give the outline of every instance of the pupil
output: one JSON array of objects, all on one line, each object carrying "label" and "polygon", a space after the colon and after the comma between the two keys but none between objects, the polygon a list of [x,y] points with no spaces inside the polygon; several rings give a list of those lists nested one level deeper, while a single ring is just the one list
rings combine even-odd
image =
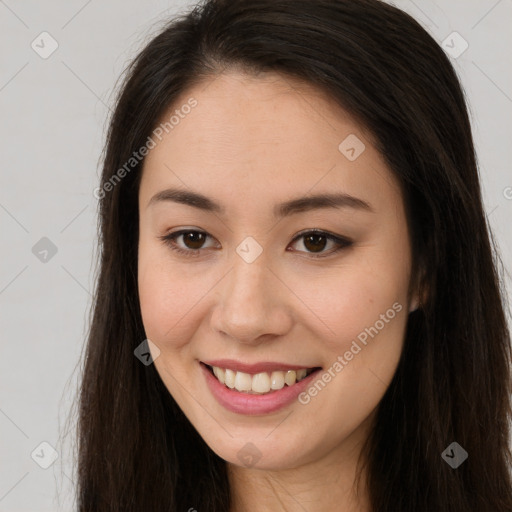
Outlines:
[{"label": "pupil", "polygon": [[[199,249],[201,246],[204,240],[203,239],[203,233],[198,233],[190,232],[185,235],[184,240],[185,238],[185,242],[187,245],[190,241],[192,245],[193,246],[189,248],[195,249]],[[194,238],[198,238],[200,240],[194,240]],[[198,247],[194,246],[194,244],[198,244]]]},{"label": "pupil", "polygon": [[[326,237],[322,235],[318,234],[313,234],[315,235],[310,235],[305,238],[305,240],[304,245],[309,249],[307,250],[312,250],[312,252],[321,251],[325,248]],[[308,245],[310,241],[313,241],[313,248]],[[320,243],[320,246],[317,245],[319,240],[322,240],[323,238],[323,243]]]}]

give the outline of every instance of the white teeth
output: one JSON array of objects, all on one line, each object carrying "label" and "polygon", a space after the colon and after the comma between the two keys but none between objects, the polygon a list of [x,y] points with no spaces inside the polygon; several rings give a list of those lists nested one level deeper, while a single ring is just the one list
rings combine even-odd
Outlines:
[{"label": "white teeth", "polygon": [[270,378],[267,372],[255,374],[252,378],[252,391],[259,393],[265,393],[269,392],[271,387],[270,384]]},{"label": "white teeth", "polygon": [[238,372],[236,373],[235,382],[235,388],[239,391],[251,391],[252,387],[252,380],[251,375],[242,372]]},{"label": "white teeth", "polygon": [[282,389],[285,385],[290,386],[305,378],[312,370],[303,369],[284,371],[274,371],[270,374],[266,372],[263,372],[253,375],[243,372],[238,372],[228,369],[218,368],[220,367],[212,367],[214,375],[221,383],[226,385],[228,388],[251,394],[263,394]]},{"label": "white teeth", "polygon": [[284,372],[280,371],[273,371],[271,375],[271,389],[276,390],[282,389],[283,388],[285,383],[284,378]]},{"label": "white teeth", "polygon": [[225,371],[225,385],[230,388],[233,389],[235,386],[235,374],[236,373],[231,370],[227,369]]},{"label": "white teeth", "polygon": [[220,382],[224,384],[225,382],[225,371],[221,368],[217,367],[213,367],[213,371],[215,375]]},{"label": "white teeth", "polygon": [[293,385],[296,381],[296,372],[292,370],[291,371],[287,371],[284,378],[286,384],[289,386]]},{"label": "white teeth", "polygon": [[303,379],[306,375],[307,374],[307,370],[305,369],[301,369],[296,371],[296,375],[297,381],[299,381]]}]

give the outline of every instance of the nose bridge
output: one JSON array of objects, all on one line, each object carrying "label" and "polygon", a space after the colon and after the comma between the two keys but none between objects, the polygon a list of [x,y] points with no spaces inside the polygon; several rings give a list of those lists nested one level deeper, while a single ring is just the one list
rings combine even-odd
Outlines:
[{"label": "nose bridge", "polygon": [[226,275],[220,290],[221,297],[217,305],[213,320],[215,328],[239,340],[248,342],[257,338],[263,334],[282,334],[287,327],[286,317],[284,304],[279,302],[281,294],[276,294],[277,279],[270,270],[267,256],[262,252],[254,259],[245,257],[251,251],[238,253],[244,246],[242,242],[231,260],[231,271]]},{"label": "nose bridge", "polygon": [[238,254],[234,254],[232,260],[232,269],[228,277],[224,292],[223,303],[235,312],[240,313],[244,316],[243,311],[252,312],[253,316],[261,314],[265,308],[270,305],[270,278],[272,275],[267,267],[268,263],[266,256],[261,255],[251,262],[246,261]]},{"label": "nose bridge", "polygon": [[266,287],[268,284],[269,278],[272,274],[267,267],[270,263],[269,258],[270,253],[268,249],[264,247],[265,241],[259,236],[259,241],[251,236],[246,236],[238,245],[234,247],[229,259],[229,264],[232,269],[227,280],[225,295],[225,299],[230,300],[251,300],[249,299],[257,300],[258,295],[267,293]]}]

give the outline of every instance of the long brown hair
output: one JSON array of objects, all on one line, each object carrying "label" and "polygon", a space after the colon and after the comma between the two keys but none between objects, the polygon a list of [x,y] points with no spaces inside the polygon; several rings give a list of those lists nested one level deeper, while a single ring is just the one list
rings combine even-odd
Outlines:
[{"label": "long brown hair", "polygon": [[[272,70],[315,85],[355,116],[374,135],[378,148],[402,185],[411,232],[415,276],[426,297],[420,308],[409,316],[403,352],[395,375],[380,404],[375,423],[366,446],[368,489],[373,512],[492,512],[512,512],[510,433],[511,411],[511,349],[505,314],[505,294],[500,288],[500,262],[484,212],[472,136],[463,91],[447,55],[415,20],[397,8],[377,0],[209,0],[172,20],[129,65],[110,123],[99,190],[99,224],[100,262],[79,397],[77,499],[79,512],[199,511],[227,512],[231,506],[226,464],[206,445],[167,391],[154,366],[141,364],[133,351],[146,337],[141,318],[137,287],[138,192],[142,160],[125,165],[146,142],[159,120],[183,91],[200,81],[234,67],[250,73]],[[455,441],[469,454],[467,460],[454,470],[441,455]]]}]

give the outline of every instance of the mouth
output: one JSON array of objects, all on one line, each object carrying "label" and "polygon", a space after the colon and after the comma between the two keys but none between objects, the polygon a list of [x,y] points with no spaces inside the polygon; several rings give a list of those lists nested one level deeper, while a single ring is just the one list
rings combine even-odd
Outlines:
[{"label": "mouth", "polygon": [[321,369],[321,367],[305,368],[298,368],[294,370],[276,370],[269,372],[261,372],[253,374],[206,364],[201,361],[201,365],[205,367],[210,374],[222,385],[230,390],[249,395],[270,395],[286,387],[291,387],[303,380],[316,371]]}]

